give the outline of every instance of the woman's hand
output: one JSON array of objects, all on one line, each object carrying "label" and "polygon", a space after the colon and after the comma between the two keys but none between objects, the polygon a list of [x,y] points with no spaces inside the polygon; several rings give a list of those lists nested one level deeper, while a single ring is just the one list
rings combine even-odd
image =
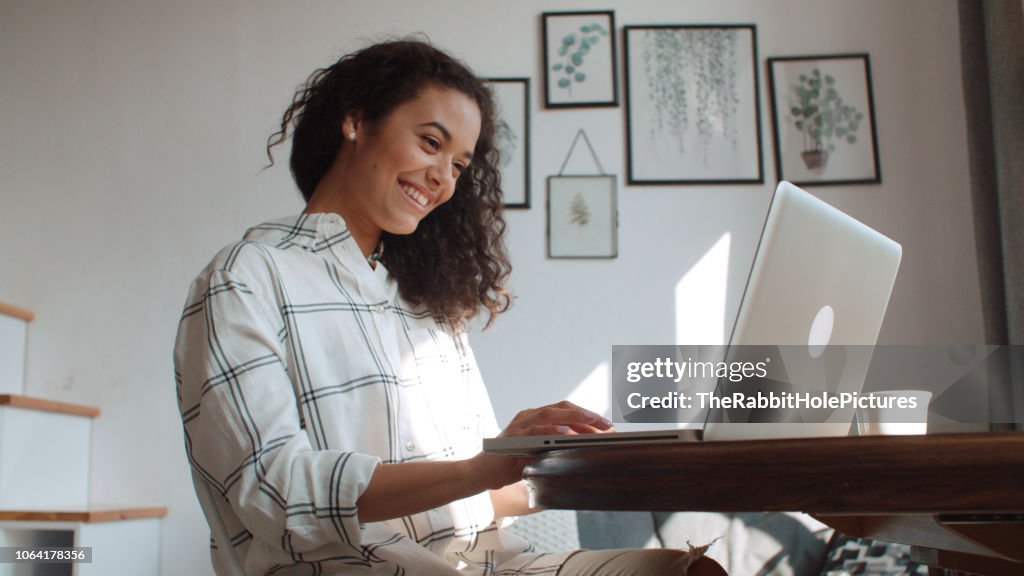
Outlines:
[{"label": "woman's hand", "polygon": [[[607,432],[613,429],[611,422],[597,414],[568,401],[563,401],[558,403],[521,411],[512,420],[498,437],[566,434]],[[476,473],[480,474],[488,488],[494,490],[521,480],[523,470],[533,457],[506,456],[482,452],[468,461]]]},{"label": "woman's hand", "polygon": [[561,402],[537,408],[523,410],[516,415],[499,436],[503,437],[510,436],[565,434],[582,433],[595,433],[608,431],[612,429],[612,423],[598,414],[594,413],[568,401]]}]

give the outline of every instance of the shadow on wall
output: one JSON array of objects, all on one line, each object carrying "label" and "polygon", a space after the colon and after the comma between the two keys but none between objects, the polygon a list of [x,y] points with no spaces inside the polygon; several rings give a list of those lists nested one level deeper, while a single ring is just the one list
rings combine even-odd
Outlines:
[{"label": "shadow on wall", "polygon": [[[675,285],[674,294],[675,308],[675,337],[672,343],[705,345],[725,343],[732,324],[732,317],[726,314],[728,300],[731,234],[727,232],[683,275]],[[568,396],[569,401],[609,416],[613,413],[610,403],[611,391],[610,362],[602,361],[592,370]]]}]

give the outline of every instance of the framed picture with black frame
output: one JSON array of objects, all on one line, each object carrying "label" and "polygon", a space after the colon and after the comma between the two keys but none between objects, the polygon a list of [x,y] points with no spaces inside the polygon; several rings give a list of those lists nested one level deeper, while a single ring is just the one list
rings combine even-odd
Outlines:
[{"label": "framed picture with black frame", "polygon": [[547,250],[549,258],[612,259],[617,257],[617,222],[616,177],[612,175],[552,175],[547,180]]},{"label": "framed picture with black frame", "polygon": [[499,168],[502,174],[503,204],[505,208],[526,209],[530,208],[530,109],[529,78],[489,78],[484,81],[491,87],[497,108],[495,142],[499,157]]},{"label": "framed picture with black frame", "polygon": [[626,83],[628,183],[642,185],[691,184],[746,184],[764,182],[761,134],[756,26],[752,25],[661,25],[625,26],[623,34]]},{"label": "framed picture with black frame", "polygon": [[864,53],[779,57],[769,58],[767,62],[772,113],[777,178],[802,186],[881,183],[881,174],[872,89],[869,54]]},{"label": "framed picture with black frame", "polygon": [[545,107],[550,108],[581,107],[618,107],[618,95],[616,57],[616,33],[614,11],[595,11],[590,12],[546,12],[542,14],[542,24],[545,100]]}]

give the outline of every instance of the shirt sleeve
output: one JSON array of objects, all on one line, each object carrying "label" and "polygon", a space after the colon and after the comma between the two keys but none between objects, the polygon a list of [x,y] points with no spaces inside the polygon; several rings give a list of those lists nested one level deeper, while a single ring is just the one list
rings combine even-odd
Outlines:
[{"label": "shirt sleeve", "polygon": [[285,324],[274,303],[272,281],[249,278],[237,271],[210,270],[195,280],[179,327],[174,356],[187,453],[194,470],[227,499],[241,523],[254,537],[290,553],[301,553],[341,541],[354,547],[359,545],[361,533],[356,503],[381,460],[371,455],[334,450],[314,450],[301,422],[282,340]]}]

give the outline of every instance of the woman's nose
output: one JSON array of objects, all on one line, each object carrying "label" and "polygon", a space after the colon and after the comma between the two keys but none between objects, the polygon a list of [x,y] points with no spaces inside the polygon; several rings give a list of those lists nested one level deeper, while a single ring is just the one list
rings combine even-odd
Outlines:
[{"label": "woman's nose", "polygon": [[442,189],[452,185],[454,178],[453,169],[447,159],[436,162],[428,168],[427,176],[431,183],[439,189]]}]

